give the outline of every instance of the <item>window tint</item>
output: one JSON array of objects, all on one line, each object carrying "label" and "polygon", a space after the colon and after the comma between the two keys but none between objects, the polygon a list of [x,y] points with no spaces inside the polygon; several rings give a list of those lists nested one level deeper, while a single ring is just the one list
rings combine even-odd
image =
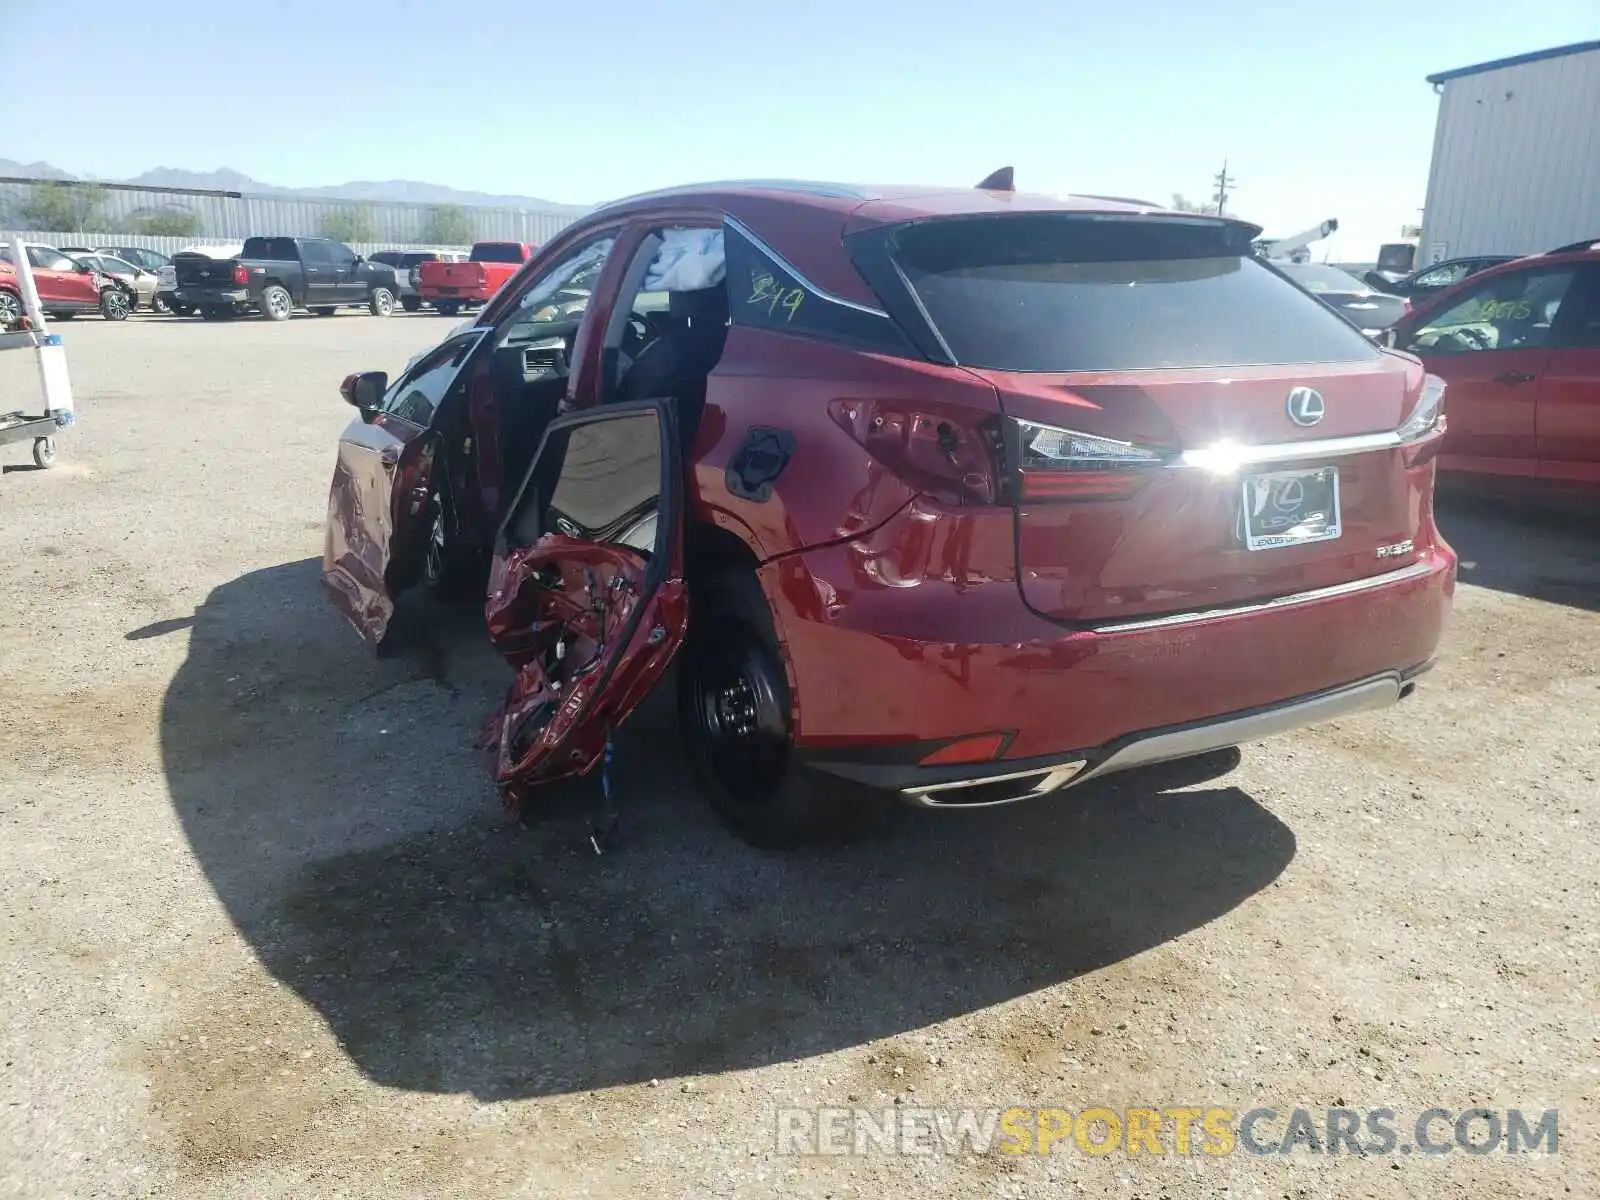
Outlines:
[{"label": "window tint", "polygon": [[1519,271],[1495,276],[1470,289],[1467,296],[1424,320],[1402,348],[1424,354],[1443,354],[1549,346],[1552,328],[1574,277],[1573,267]]},{"label": "window tint", "polygon": [[1600,348],[1600,265],[1583,268],[1565,304],[1573,310],[1568,314],[1572,318],[1569,328],[1558,339],[1558,345],[1588,348]]},{"label": "window tint", "polygon": [[[531,542],[544,533],[556,533],[585,540],[624,545],[648,553],[654,549],[661,494],[663,448],[658,413],[651,411],[575,425],[553,432],[543,449],[531,483],[531,502],[516,529],[519,539]],[[527,519],[537,512],[536,526]]]},{"label": "window tint", "polygon": [[406,256],[400,252],[386,251],[380,251],[369,256],[370,261],[391,267],[398,268],[403,266]]},{"label": "window tint", "polygon": [[388,393],[382,406],[384,412],[419,426],[426,427],[459,373],[460,369],[480,339],[482,333],[475,331],[444,343],[418,361]]},{"label": "window tint", "polygon": [[30,263],[36,269],[64,272],[73,272],[77,270],[77,262],[51,248],[31,246],[26,249]]},{"label": "window tint", "polygon": [[301,258],[295,239],[286,237],[252,237],[245,240],[240,257],[247,259],[254,259],[284,261],[295,261]]},{"label": "window tint", "polygon": [[336,266],[347,266],[353,263],[357,255],[350,247],[341,243],[331,242],[324,244],[330,259]]},{"label": "window tint", "polygon": [[408,270],[429,261],[435,261],[439,256],[429,252],[409,252],[395,255],[396,260],[392,265]]},{"label": "window tint", "polygon": [[1333,267],[1317,264],[1277,264],[1283,274],[1302,287],[1315,294],[1358,294],[1371,291],[1366,285],[1348,273]]},{"label": "window tint", "polygon": [[470,253],[470,260],[484,262],[519,263],[525,261],[520,245],[509,243],[490,242],[474,244]]},{"label": "window tint", "polygon": [[615,242],[613,237],[607,236],[580,247],[548,268],[532,281],[508,315],[502,330],[501,345],[551,336],[550,327],[575,324],[581,317],[600,278]]},{"label": "window tint", "polygon": [[1032,372],[1098,371],[1362,361],[1379,353],[1356,329],[1254,258],[1241,227],[1202,220],[1064,216],[1049,214],[927,221],[897,230],[893,253],[902,272],[958,363],[1004,370]]},{"label": "window tint", "polygon": [[770,250],[750,239],[737,227],[729,224],[725,230],[726,275],[730,312],[733,323],[856,346],[868,350],[900,356],[916,354],[900,328],[889,316],[828,297],[802,278],[796,269]]}]

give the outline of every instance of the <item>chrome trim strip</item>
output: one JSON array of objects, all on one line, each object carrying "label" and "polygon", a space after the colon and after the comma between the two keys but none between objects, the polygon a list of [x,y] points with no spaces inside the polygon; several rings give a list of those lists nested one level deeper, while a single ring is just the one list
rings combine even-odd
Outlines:
[{"label": "chrome trim strip", "polygon": [[1117,771],[1207,753],[1341,717],[1387,707],[1400,701],[1403,685],[1399,672],[1391,672],[1329,693],[1232,718],[1228,718],[1135,739],[1074,779],[1073,785]]},{"label": "chrome trim strip", "polygon": [[1260,601],[1167,615],[1109,621],[1086,625],[1089,631],[1100,635],[1174,626],[1292,606],[1340,597],[1395,584],[1426,575],[1434,569],[1432,562],[1422,561],[1374,576]]},{"label": "chrome trim strip", "polygon": [[1173,467],[1221,470],[1261,464],[1325,459],[1397,448],[1403,444],[1396,430],[1376,433],[1307,441],[1245,445],[1224,445],[1183,450],[1167,464]]},{"label": "chrome trim strip", "polygon": [[731,227],[769,258],[802,287],[824,301],[856,310],[886,320],[891,320],[885,311],[855,302],[831,293],[812,282],[797,270],[788,261],[737,219],[729,215],[723,215],[724,223]]}]

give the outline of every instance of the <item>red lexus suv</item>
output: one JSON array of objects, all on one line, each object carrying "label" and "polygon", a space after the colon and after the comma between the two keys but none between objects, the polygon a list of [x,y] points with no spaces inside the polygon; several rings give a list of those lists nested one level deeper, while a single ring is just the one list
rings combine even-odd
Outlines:
[{"label": "red lexus suv", "polygon": [[679,711],[693,762],[715,809],[736,833],[758,846],[788,846],[830,828],[864,783],[928,807],[988,805],[1037,796],[1130,767],[1188,756],[1399,701],[1434,657],[1453,593],[1456,557],[1435,528],[1432,499],[1445,389],[1414,357],[1382,348],[1252,253],[1257,226],[1126,201],[1017,194],[993,178],[970,191],[760,182],[689,187],[618,201],[585,216],[517,273],[478,317],[391,379],[381,371],[349,376],[341,390],[359,412],[340,441],[323,575],[335,600],[371,642],[384,638],[396,594],[413,581],[486,600],[487,632],[517,673],[478,745],[509,805],[526,805],[536,784],[590,770],[620,723],[676,658]]}]

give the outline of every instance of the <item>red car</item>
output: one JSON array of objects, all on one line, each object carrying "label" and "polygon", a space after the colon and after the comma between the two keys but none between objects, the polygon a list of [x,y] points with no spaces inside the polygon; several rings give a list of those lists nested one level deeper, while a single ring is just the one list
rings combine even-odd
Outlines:
[{"label": "red car", "polygon": [[1449,382],[1450,425],[1440,456],[1440,469],[1481,476],[1497,476],[1586,490],[1600,486],[1600,241],[1575,244],[1546,254],[1517,259],[1481,272],[1427,300],[1397,323],[1393,344],[1421,357],[1429,371]]},{"label": "red car", "polygon": [[442,315],[456,315],[465,307],[474,307],[487,303],[497,292],[536,252],[538,247],[527,244],[494,241],[473,244],[466,262],[446,261],[423,262],[416,269],[416,289],[422,301],[432,304]]},{"label": "red car", "polygon": [[[86,312],[99,312],[108,320],[125,320],[133,311],[134,301],[116,281],[76,261],[52,247],[28,243],[25,247],[41,307],[48,318],[67,319]],[[0,327],[8,326],[23,314],[20,285],[17,279],[9,246],[0,246]]]},{"label": "red car", "polygon": [[1444,390],[1414,358],[1382,348],[1253,255],[1254,225],[1105,199],[1031,196],[1000,189],[868,189],[816,184],[751,183],[684,188],[616,202],[585,216],[517,275],[472,325],[414,361],[393,383],[381,371],[350,376],[342,390],[360,412],[340,441],[323,574],[336,602],[373,643],[385,636],[397,592],[418,578],[487,599],[488,632],[517,675],[479,745],[512,808],[538,783],[590,770],[611,734],[677,654],[680,714],[693,761],[715,808],[736,833],[759,846],[791,846],[838,821],[853,780],[928,806],[983,805],[1030,797],[1136,765],[1192,755],[1400,700],[1434,656],[1454,590],[1456,556],[1434,527],[1432,496]]}]

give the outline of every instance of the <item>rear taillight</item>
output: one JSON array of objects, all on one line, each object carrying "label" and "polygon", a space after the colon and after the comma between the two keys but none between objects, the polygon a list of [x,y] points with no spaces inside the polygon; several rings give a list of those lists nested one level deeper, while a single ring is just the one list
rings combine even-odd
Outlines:
[{"label": "rear taillight", "polygon": [[998,439],[997,418],[958,405],[933,402],[886,400],[844,399],[833,401],[828,408],[834,421],[895,476],[934,495],[959,504],[994,504],[999,496],[997,459]]},{"label": "rear taillight", "polygon": [[1122,441],[1008,417],[1006,424],[1007,459],[1012,465],[1015,495],[1021,500],[1086,500],[1122,498],[1144,487],[1166,460],[1160,452]]},{"label": "rear taillight", "polygon": [[241,264],[236,264],[233,269],[232,276],[233,282],[238,285],[247,285],[249,281],[249,273],[247,268]]}]

